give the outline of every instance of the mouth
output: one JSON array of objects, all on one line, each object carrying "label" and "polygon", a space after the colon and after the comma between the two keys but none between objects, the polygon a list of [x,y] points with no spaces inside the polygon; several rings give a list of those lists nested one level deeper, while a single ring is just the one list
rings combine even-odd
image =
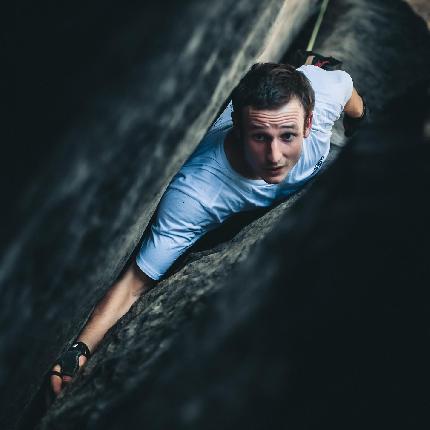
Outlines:
[{"label": "mouth", "polygon": [[268,172],[269,174],[274,175],[279,174],[284,168],[284,166],[279,166],[281,167],[269,168],[264,168],[264,171]]}]

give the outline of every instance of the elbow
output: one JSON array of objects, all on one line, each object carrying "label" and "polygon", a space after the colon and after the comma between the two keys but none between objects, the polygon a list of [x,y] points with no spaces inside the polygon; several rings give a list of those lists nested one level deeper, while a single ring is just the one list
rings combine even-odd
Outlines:
[{"label": "elbow", "polygon": [[362,97],[361,97],[355,89],[354,88],[351,97],[346,104],[344,108],[344,110],[345,114],[352,118],[359,118],[363,116],[364,112],[364,105]]},{"label": "elbow", "polygon": [[130,267],[131,276],[132,276],[131,288],[131,292],[134,297],[139,296],[146,292],[148,290],[152,288],[157,282],[151,278],[142,271],[137,264],[136,261],[133,261]]}]

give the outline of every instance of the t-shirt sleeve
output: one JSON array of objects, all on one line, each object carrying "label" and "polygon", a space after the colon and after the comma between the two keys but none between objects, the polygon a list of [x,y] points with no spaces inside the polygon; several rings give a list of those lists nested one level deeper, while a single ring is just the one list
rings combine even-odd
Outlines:
[{"label": "t-shirt sleeve", "polygon": [[231,114],[233,110],[233,106],[231,100],[221,114],[216,120],[210,128],[208,132],[218,130],[225,127],[226,126],[230,126],[232,125],[232,121]]},{"label": "t-shirt sleeve", "polygon": [[347,72],[340,70],[328,71],[312,65],[305,65],[298,68],[310,81],[316,96],[331,102],[339,104],[341,111],[352,95],[353,87],[353,82],[351,77]]},{"label": "t-shirt sleeve", "polygon": [[309,80],[315,93],[315,105],[312,129],[321,132],[331,134],[331,130],[335,121],[340,117],[345,105],[351,97],[353,88],[353,82],[351,76],[346,72],[342,70],[328,71],[312,65],[306,65],[298,68]]},{"label": "t-shirt sleeve", "polygon": [[342,110],[347,102],[348,102],[352,95],[353,87],[353,82],[351,76],[346,72],[342,70],[332,71],[338,75],[338,83],[339,81],[338,87],[339,93],[338,95],[342,106]]},{"label": "t-shirt sleeve", "polygon": [[176,259],[204,234],[216,225],[210,213],[202,203],[180,190],[173,188],[168,188],[160,201],[154,221],[146,232],[139,252],[136,258],[136,263],[144,273],[154,280],[159,280],[167,271]]}]

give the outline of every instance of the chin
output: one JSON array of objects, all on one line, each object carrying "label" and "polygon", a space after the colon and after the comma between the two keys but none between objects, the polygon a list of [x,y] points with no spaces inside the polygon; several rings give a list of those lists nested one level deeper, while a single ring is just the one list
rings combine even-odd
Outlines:
[{"label": "chin", "polygon": [[267,175],[262,176],[262,178],[266,183],[273,184],[277,184],[281,182],[286,178],[287,174],[288,173],[281,173],[278,175],[271,176]]},{"label": "chin", "polygon": [[262,172],[261,178],[267,183],[272,184],[276,184],[280,183],[287,177],[290,170],[291,169],[286,169],[288,170],[283,170],[278,173],[273,175],[266,172]]},{"label": "chin", "polygon": [[277,184],[283,181],[284,178],[276,178],[270,177],[272,178],[263,178],[264,181],[269,184]]}]

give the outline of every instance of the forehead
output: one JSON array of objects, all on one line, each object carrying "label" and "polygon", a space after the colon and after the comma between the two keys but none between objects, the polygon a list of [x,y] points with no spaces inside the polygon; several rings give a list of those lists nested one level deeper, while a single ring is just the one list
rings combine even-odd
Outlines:
[{"label": "forehead", "polygon": [[242,116],[247,125],[252,128],[257,128],[260,126],[268,126],[279,127],[289,125],[299,125],[303,124],[304,118],[304,108],[298,99],[294,98],[287,103],[279,108],[267,110],[262,110],[256,109],[251,106],[247,106],[243,109]]}]

